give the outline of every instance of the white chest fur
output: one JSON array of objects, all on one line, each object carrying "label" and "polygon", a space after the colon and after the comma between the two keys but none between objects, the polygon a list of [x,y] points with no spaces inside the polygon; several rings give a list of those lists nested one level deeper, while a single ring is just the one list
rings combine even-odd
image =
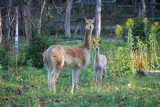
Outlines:
[{"label": "white chest fur", "polygon": [[83,52],[84,52],[86,61],[85,66],[88,66],[90,62],[90,50],[84,49]]}]

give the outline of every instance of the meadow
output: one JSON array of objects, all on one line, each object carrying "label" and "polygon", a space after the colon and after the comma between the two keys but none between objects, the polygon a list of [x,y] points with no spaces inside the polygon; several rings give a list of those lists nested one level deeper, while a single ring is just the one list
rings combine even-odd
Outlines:
[{"label": "meadow", "polygon": [[[1,60],[0,65],[0,106],[3,107],[40,107],[156,107],[160,106],[160,75],[153,75],[145,76],[142,72],[143,70],[148,69],[160,70],[160,64],[159,66],[160,56],[160,48],[158,48],[160,45],[158,41],[154,36],[160,34],[155,31],[156,25],[152,24],[154,28],[151,27],[152,31],[147,35],[150,35],[147,40],[138,36],[133,37],[132,26],[132,20],[130,19],[126,24],[127,27],[126,31],[122,31],[121,26],[117,26],[117,31],[115,30],[117,37],[115,41],[106,41],[101,38],[102,42],[100,48],[100,52],[107,56],[108,61],[107,68],[107,79],[103,81],[102,86],[96,86],[94,83],[94,76],[93,67],[94,51],[92,46],[91,54],[91,58],[90,65],[82,69],[80,73],[79,89],[75,90],[74,94],[71,94],[71,70],[66,68],[62,69],[56,83],[57,93],[55,94],[51,91],[48,90],[47,81],[47,71],[45,67],[36,68],[34,63],[39,63],[40,61],[34,62],[34,59],[28,59],[26,62],[24,57],[34,57],[34,52],[38,52],[40,53],[36,53],[37,57],[40,55],[40,58],[42,58],[42,51],[37,50],[44,44],[37,44],[40,40],[35,41],[35,44],[30,51],[29,55],[26,55],[26,47],[28,43],[22,42],[20,43],[19,48],[20,52],[25,54],[25,55],[21,54],[18,56],[14,56],[16,54],[10,53],[8,68],[2,64],[3,60]],[[83,43],[83,36],[78,35],[74,35],[71,39],[72,42],[68,42],[60,36],[56,38],[52,36],[41,39],[47,41],[46,43],[50,45],[53,44],[57,44],[73,46],[73,45],[78,46]],[[126,32],[127,38],[126,40],[118,40],[123,36],[121,32]],[[25,62],[22,64],[19,62]],[[75,40],[79,40],[78,42]],[[1,58],[2,59],[2,53]]]}]

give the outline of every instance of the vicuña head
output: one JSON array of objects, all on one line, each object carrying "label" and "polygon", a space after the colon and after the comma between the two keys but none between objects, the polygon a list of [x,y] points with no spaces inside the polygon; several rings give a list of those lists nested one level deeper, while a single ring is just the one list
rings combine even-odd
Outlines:
[{"label": "vicu\u00f1a head", "polygon": [[[54,93],[56,93],[56,80],[58,77],[60,71],[62,67],[67,67],[72,69],[72,86],[71,93],[73,93],[74,88],[75,84],[77,89],[78,88],[79,74],[81,68],[85,66],[89,65],[90,60],[91,42],[92,31],[94,27],[93,22],[94,24],[94,19],[86,19],[85,17],[86,24],[86,28],[85,32],[84,43],[80,46],[69,46],[53,45],[48,48],[43,54],[43,59],[44,63],[47,68],[48,72],[48,86],[50,90],[51,90],[53,86]],[[53,75],[52,77],[52,73],[53,71]]]},{"label": "vicu\u00f1a head", "polygon": [[85,29],[92,30],[94,29],[94,24],[93,26],[95,18],[91,19],[86,19],[85,17],[85,20],[86,24]]},{"label": "vicu\u00f1a head", "polygon": [[106,56],[99,53],[99,51],[101,40],[99,39],[94,38],[93,41],[95,52],[94,62],[93,66],[95,77],[95,83],[99,85],[100,85],[102,81],[102,76],[104,71],[104,78],[106,78],[106,71],[107,73],[106,69],[107,65],[107,60]]}]

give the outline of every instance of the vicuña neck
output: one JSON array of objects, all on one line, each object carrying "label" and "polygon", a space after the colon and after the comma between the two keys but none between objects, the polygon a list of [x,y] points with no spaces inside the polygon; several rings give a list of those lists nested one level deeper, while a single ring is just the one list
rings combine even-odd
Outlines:
[{"label": "vicu\u00f1a neck", "polygon": [[99,62],[99,50],[95,50],[95,59],[98,64]]},{"label": "vicu\u00f1a neck", "polygon": [[85,31],[85,35],[83,47],[88,48],[86,49],[91,49],[91,42],[92,30],[90,30],[86,29]]}]

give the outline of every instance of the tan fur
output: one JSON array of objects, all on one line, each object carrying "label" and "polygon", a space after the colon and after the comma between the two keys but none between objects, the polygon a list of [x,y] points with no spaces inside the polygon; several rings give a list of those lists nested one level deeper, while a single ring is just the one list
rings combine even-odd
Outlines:
[{"label": "tan fur", "polygon": [[107,71],[106,70],[107,64],[107,60],[106,56],[99,53],[99,45],[100,47],[99,43],[94,43],[95,54],[93,67],[95,75],[95,83],[99,85],[100,85],[102,81],[102,75],[104,70],[104,77],[106,80],[106,75]]},{"label": "tan fur", "polygon": [[[55,93],[56,91],[55,85],[56,79],[57,79],[61,68],[63,67],[67,67],[72,69],[72,88],[71,92],[73,93],[75,82],[76,84],[76,89],[78,86],[79,77],[79,72],[81,68],[88,65],[90,61],[91,42],[92,31],[94,27],[93,25],[94,21],[94,19],[85,19],[87,24],[86,25],[85,35],[84,42],[82,46],[69,46],[53,45],[48,48],[43,54],[43,60],[45,65],[46,65],[48,72],[48,84],[50,91],[51,89],[51,78],[52,78],[52,82],[54,90]],[[52,77],[52,72],[54,73]]]}]

